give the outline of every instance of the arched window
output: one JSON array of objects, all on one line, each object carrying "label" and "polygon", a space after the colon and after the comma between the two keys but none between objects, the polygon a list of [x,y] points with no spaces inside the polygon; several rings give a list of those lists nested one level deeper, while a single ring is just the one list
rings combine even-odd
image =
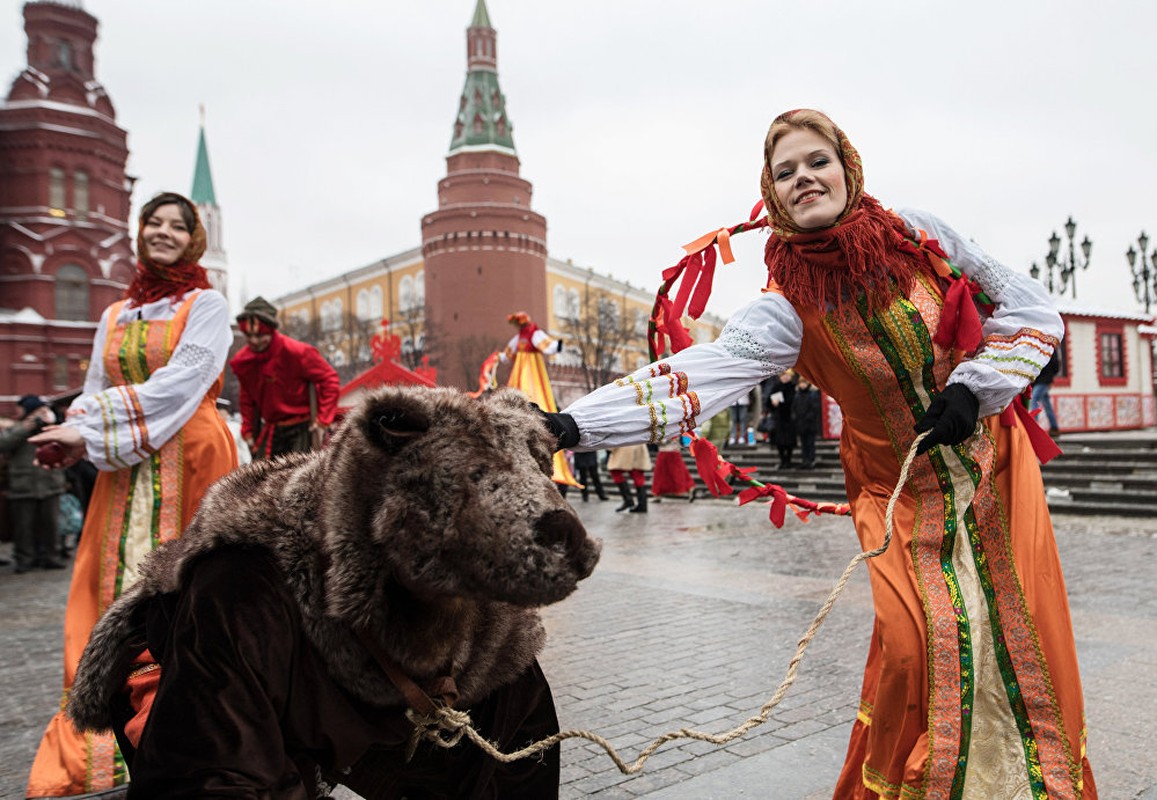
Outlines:
[{"label": "arched window", "polygon": [[606,298],[600,298],[598,302],[598,312],[600,325],[610,328],[618,327],[620,316],[620,311],[618,305],[613,301]]},{"label": "arched window", "polygon": [[399,283],[399,309],[403,312],[407,312],[414,308],[416,304],[416,295],[414,278],[409,275],[402,277]]},{"label": "arched window", "polygon": [[323,302],[320,307],[320,314],[321,329],[327,332],[340,330],[342,326],[342,317],[343,305],[340,298],[336,298],[332,300]]},{"label": "arched window", "polygon": [[63,169],[54,167],[49,169],[49,194],[48,203],[51,209],[63,212],[65,205],[65,174]]},{"label": "arched window", "polygon": [[553,291],[553,303],[555,316],[564,319],[572,318],[569,312],[569,300],[567,290],[563,285],[556,285]]},{"label": "arched window", "polygon": [[380,286],[374,286],[368,289],[362,289],[358,291],[356,299],[356,315],[358,320],[362,322],[370,322],[382,319],[382,291]]},{"label": "arched window", "polygon": [[632,313],[634,331],[636,335],[642,337],[647,335],[649,316],[640,310],[635,308]]},{"label": "arched window", "polygon": [[578,290],[574,288],[570,289],[568,294],[569,310],[569,316],[573,318],[578,318],[581,307],[580,295]]},{"label": "arched window", "polygon": [[80,266],[73,264],[66,264],[57,271],[55,283],[55,319],[64,320],[89,321],[89,278],[87,272]]},{"label": "arched window", "polygon": [[384,316],[383,305],[383,295],[381,285],[375,285],[370,289],[369,296],[369,311],[371,320],[379,320]]},{"label": "arched window", "polygon": [[74,208],[78,217],[83,219],[87,216],[89,209],[89,178],[86,172],[78,170],[74,174]]},{"label": "arched window", "polygon": [[414,277],[414,297],[416,307],[420,309],[425,307],[425,291],[424,270],[416,273]]}]

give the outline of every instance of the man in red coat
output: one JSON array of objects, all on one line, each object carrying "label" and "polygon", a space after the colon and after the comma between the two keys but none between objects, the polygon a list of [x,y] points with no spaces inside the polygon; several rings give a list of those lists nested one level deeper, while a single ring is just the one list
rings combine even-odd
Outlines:
[{"label": "man in red coat", "polygon": [[248,343],[229,362],[240,383],[241,432],[254,458],[266,458],[288,452],[305,452],[312,449],[314,437],[324,431],[333,421],[337,405],[340,383],[337,373],[314,347],[279,333],[276,307],[258,296],[246,306],[236,320]]}]

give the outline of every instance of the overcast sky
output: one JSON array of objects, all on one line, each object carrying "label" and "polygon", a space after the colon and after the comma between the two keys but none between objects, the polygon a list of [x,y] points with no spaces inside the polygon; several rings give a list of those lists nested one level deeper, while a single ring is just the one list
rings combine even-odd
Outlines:
[{"label": "overcast sky", "polygon": [[[1157,5],[1147,0],[972,0],[966,3],[931,0],[717,0],[707,3],[690,0],[487,0],[498,38],[499,74],[524,175],[534,185],[533,207],[547,217],[549,252],[654,291],[661,270],[681,257],[680,245],[713,228],[743,220],[757,198],[762,139],[773,116],[794,106],[820,107],[841,125],[864,157],[867,190],[889,207],[930,209],[1018,272],[1044,259],[1049,235],[1071,215],[1093,241],[1092,266],[1077,279],[1079,305],[1137,312],[1125,251],[1144,228],[1157,241]],[[129,134],[129,173],[138,177],[134,208],[157,191],[191,189],[201,102],[207,107],[207,134],[235,301],[241,290],[273,297],[420,244],[420,217],[433,209],[466,69],[465,35],[476,0],[329,0],[200,0],[196,3],[84,0],[84,7],[100,20],[96,70]],[[738,262],[723,269],[709,310],[726,316],[757,293],[763,282],[762,232],[736,237]],[[0,74],[9,84],[25,62],[21,1],[4,0],[0,27]]]}]

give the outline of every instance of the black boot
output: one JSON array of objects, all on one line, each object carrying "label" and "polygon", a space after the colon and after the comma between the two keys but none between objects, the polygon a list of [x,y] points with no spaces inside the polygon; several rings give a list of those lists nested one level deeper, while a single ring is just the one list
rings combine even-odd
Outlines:
[{"label": "black boot", "polygon": [[647,513],[648,491],[645,485],[637,486],[637,503],[634,508],[630,509],[630,513]]},{"label": "black boot", "polygon": [[630,489],[627,484],[625,482],[617,484],[624,503],[616,509],[616,512],[631,510],[634,508],[634,501],[631,495]]}]

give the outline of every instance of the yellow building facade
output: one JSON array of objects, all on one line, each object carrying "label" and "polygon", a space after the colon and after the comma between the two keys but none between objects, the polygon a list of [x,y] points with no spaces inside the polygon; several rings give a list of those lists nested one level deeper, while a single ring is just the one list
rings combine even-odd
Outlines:
[{"label": "yellow building facade", "polygon": [[[402,341],[402,362],[417,363],[426,349],[425,270],[420,248],[413,248],[276,298],[283,330],[289,335],[313,343],[347,379],[371,362],[369,339],[384,327]],[[626,373],[649,362],[646,333],[656,292],[596,271],[593,267],[579,267],[570,260],[547,258],[548,319],[535,321],[551,335],[564,343],[562,351],[550,357],[549,362],[565,371],[582,367],[582,348],[576,340],[598,338],[598,327],[582,326],[579,319],[602,308],[615,321],[623,320],[632,334],[615,347],[619,352],[612,368]],[[697,321],[685,320],[696,341],[710,341],[718,335],[724,320],[709,314]],[[506,341],[494,341],[493,350],[501,350]]]}]

